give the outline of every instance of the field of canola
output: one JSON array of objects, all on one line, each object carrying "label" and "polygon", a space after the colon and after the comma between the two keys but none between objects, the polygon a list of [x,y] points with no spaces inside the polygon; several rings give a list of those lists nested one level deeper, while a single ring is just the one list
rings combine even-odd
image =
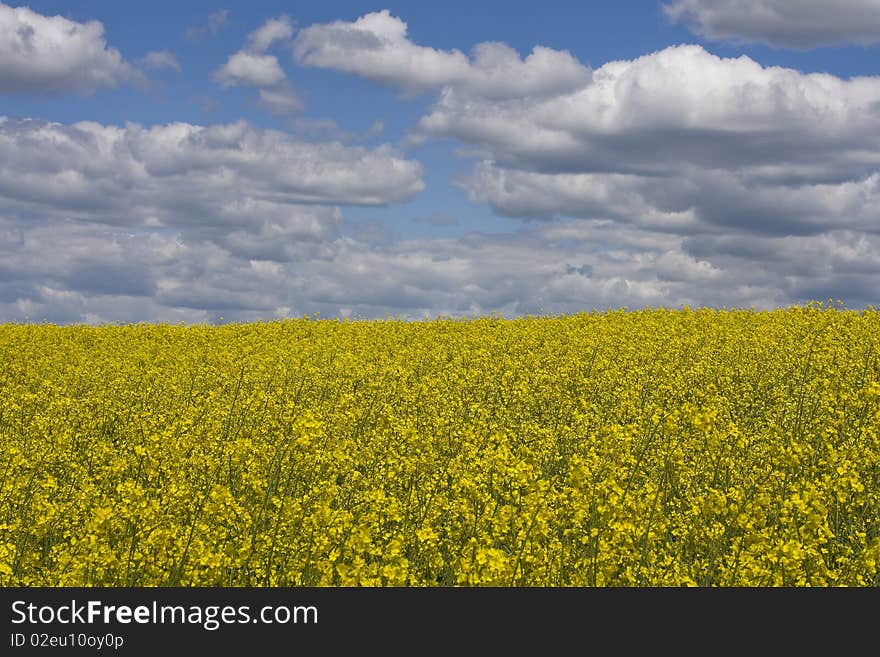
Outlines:
[{"label": "field of canola", "polygon": [[850,311],[812,304],[769,312],[699,309],[592,312],[558,317],[356,321],[304,319],[220,326],[4,324],[0,334],[0,586],[680,586],[879,586],[880,561],[880,311]]}]

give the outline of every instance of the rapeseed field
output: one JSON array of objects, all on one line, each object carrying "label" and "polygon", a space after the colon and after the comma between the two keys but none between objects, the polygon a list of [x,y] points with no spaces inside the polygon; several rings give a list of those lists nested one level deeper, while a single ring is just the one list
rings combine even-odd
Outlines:
[{"label": "rapeseed field", "polygon": [[217,326],[4,324],[0,330],[0,584],[6,586],[660,586],[878,586],[880,562],[880,311],[852,311],[816,303],[773,311],[694,309],[613,310],[555,317],[350,321],[309,318]]}]

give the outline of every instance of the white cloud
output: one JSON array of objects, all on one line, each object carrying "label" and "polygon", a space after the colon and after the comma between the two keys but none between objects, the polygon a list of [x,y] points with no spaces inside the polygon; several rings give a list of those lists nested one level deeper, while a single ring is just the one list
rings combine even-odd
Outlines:
[{"label": "white cloud", "polygon": [[[659,230],[688,231],[698,228],[697,218],[689,202],[663,203],[662,194],[669,195],[670,178],[647,178],[631,174],[609,173],[576,174],[562,173],[551,174],[498,167],[483,161],[475,167],[473,175],[462,183],[473,202],[487,202],[500,213],[510,217],[547,220],[566,216],[591,219],[603,219],[635,224]],[[679,191],[679,196],[691,190],[686,188]]]},{"label": "white cloud", "polygon": [[142,59],[142,63],[147,67],[156,69],[167,68],[180,72],[181,68],[179,63],[174,55],[169,51],[166,50],[162,51],[151,51]]},{"label": "white cloud", "polygon": [[738,42],[760,42],[774,46],[807,49],[823,45],[853,43],[866,44],[880,43],[880,4],[875,0],[847,0],[843,2],[830,2],[826,0],[693,0],[676,0],[664,5],[664,11],[672,20],[685,22],[697,33],[710,39]]},{"label": "white cloud", "polygon": [[834,183],[804,184],[782,184],[724,171],[691,168],[674,170],[663,176],[643,176],[611,173],[575,174],[552,174],[509,169],[481,162],[463,184],[472,201],[487,202],[502,215],[527,219],[548,219],[567,217],[610,220],[678,234],[689,234],[710,231],[720,227],[726,230],[768,235],[805,235],[846,228],[874,232],[880,227],[880,172],[861,179]]},{"label": "white cloud", "polygon": [[841,78],[761,65],[746,57],[722,59],[697,46],[677,46],[630,61],[611,62],[596,70],[590,82],[577,90],[543,98],[507,100],[478,99],[447,88],[418,126],[423,137],[452,137],[464,143],[482,160],[461,184],[474,202],[488,202],[499,214],[526,219],[576,218],[606,220],[679,235],[717,233],[780,236],[820,235],[842,230],[876,232],[880,215],[880,78]]},{"label": "white cloud", "polygon": [[344,222],[337,204],[385,204],[408,199],[423,188],[420,165],[397,155],[388,145],[370,149],[333,143],[304,143],[281,132],[256,128],[242,122],[204,127],[180,123],[146,128],[138,125],[106,126],[88,121],[70,125],[0,118],[0,318],[64,321],[206,320],[219,313],[244,318],[263,316],[279,308],[312,303],[304,289],[310,275],[298,267],[341,254]]},{"label": "white cloud", "polygon": [[[677,46],[628,61],[608,62],[576,87],[540,96],[477,96],[461,85],[445,84],[433,106],[419,124],[416,137],[456,138],[478,162],[472,175],[459,182],[474,202],[488,202],[499,215],[544,221],[530,230],[533,257],[548,266],[568,261],[566,272],[542,287],[522,283],[516,304],[510,299],[480,297],[474,282],[460,282],[478,308],[531,308],[538,298],[545,307],[572,309],[585,302],[618,299],[637,304],[755,305],[764,307],[832,296],[855,304],[871,302],[870,281],[880,257],[880,77],[843,78],[761,65],[746,57],[723,59],[697,46]],[[490,258],[486,264],[521,280]],[[730,244],[742,244],[743,253],[728,254]],[[521,269],[542,280],[529,266]],[[782,248],[787,239],[798,248]],[[599,242],[583,241],[579,232]]]},{"label": "white cloud", "polygon": [[[324,316],[343,314],[366,317],[460,315],[500,312],[509,315],[574,312],[591,308],[696,305],[769,307],[813,299],[842,298],[852,305],[873,302],[876,276],[880,275],[880,235],[842,228],[815,235],[760,235],[707,230],[682,235],[636,223],[597,219],[555,220],[523,227],[506,234],[469,233],[459,238],[369,241],[347,235],[340,209],[321,205],[280,204],[271,199],[223,200],[208,220],[191,221],[182,216],[158,229],[145,220],[118,225],[87,220],[102,215],[96,210],[73,222],[68,213],[38,204],[20,204],[3,196],[0,205],[0,320],[96,321],[209,321],[221,315],[228,320],[244,321],[319,311]],[[201,201],[183,198],[178,205],[165,200],[152,203],[163,218],[186,207],[198,213]]]},{"label": "white cloud", "polygon": [[284,80],[286,77],[275,56],[258,54],[243,51],[239,51],[230,56],[227,62],[214,73],[214,79],[224,87],[243,85],[258,87],[267,87],[275,85]]},{"label": "white cloud", "polygon": [[418,45],[407,39],[407,23],[384,10],[365,15],[352,22],[338,21],[327,24],[317,24],[300,30],[294,41],[294,56],[300,65],[332,69],[358,74],[368,79],[397,86],[408,91],[422,91],[450,85],[468,93],[496,98],[503,98],[553,93],[582,84],[589,79],[590,71],[567,52],[538,46],[524,60],[511,48],[503,43],[489,42],[478,44],[470,58],[458,50],[446,51]]},{"label": "white cloud", "polygon": [[0,120],[0,210],[14,208],[16,214],[74,218],[118,225],[198,226],[242,225],[235,213],[246,207],[255,218],[273,209],[283,213],[286,206],[305,204],[384,204],[408,199],[423,189],[420,165],[397,155],[387,146],[370,149],[333,143],[316,144],[297,141],[283,132],[258,129],[244,122],[204,127],[182,123],[149,127],[131,124],[122,127],[86,122],[67,125],[30,120],[22,121]]},{"label": "white cloud", "polygon": [[124,81],[138,79],[138,74],[116,49],[107,47],[103,25],[97,21],[79,23],[60,16],[44,16],[25,6],[15,8],[0,3],[0,93],[61,93],[66,92],[91,93],[102,87],[113,87]]},{"label": "white cloud", "polygon": [[0,319],[47,318],[51,321],[208,321],[218,316],[243,321],[320,311],[323,316],[420,317],[498,313],[509,315],[572,312],[594,308],[695,305],[768,307],[831,297],[862,304],[872,301],[873,281],[880,272],[880,238],[847,231],[794,238],[728,238],[717,234],[688,238],[612,222],[581,220],[541,224],[509,234],[470,234],[458,239],[423,239],[371,244],[332,231],[320,237],[271,228],[236,231],[226,243],[191,232],[131,231],[78,222],[28,222],[11,227],[0,220]]},{"label": "white cloud", "polygon": [[359,74],[374,80],[406,87],[435,87],[465,76],[469,67],[468,58],[459,51],[445,52],[413,44],[406,38],[407,24],[385,10],[365,15],[353,22],[337,21],[332,23],[314,25],[300,30],[294,42],[295,57],[301,65],[335,69]]},{"label": "white cloud", "polygon": [[286,42],[290,40],[293,34],[294,28],[293,22],[287,15],[283,15],[278,18],[269,20],[256,30],[249,35],[247,45],[248,51],[259,53],[264,52],[277,41]]},{"label": "white cloud", "polygon": [[[382,11],[357,22],[307,27],[294,41],[303,64],[344,69],[409,91],[434,88],[439,95],[417,129],[422,137],[454,138],[479,161],[461,184],[473,202],[489,204],[497,213],[534,222],[511,222],[507,233],[396,240],[381,223],[346,222],[340,204],[382,205],[408,200],[424,188],[421,166],[386,146],[367,148],[316,142],[317,133],[339,131],[331,122],[310,125],[312,140],[239,122],[223,125],[107,126],[91,122],[68,125],[0,118],[0,320],[47,317],[50,321],[209,321],[219,316],[241,321],[318,312],[325,316],[459,315],[500,312],[508,315],[569,312],[595,307],[700,305],[769,307],[832,297],[853,305],[873,303],[880,265],[880,79],[841,78],[762,66],[749,58],[721,59],[696,46],[677,46],[630,61],[611,62],[591,73],[572,58],[568,76],[553,68],[571,55],[537,47],[525,61],[503,44],[479,44],[470,55],[419,46],[408,40],[405,23]],[[266,49],[291,40],[281,18],[255,31],[240,53],[267,58]],[[296,112],[298,100],[283,73],[272,83],[255,85],[266,108]],[[455,217],[427,221],[453,225]]]},{"label": "white cloud", "polygon": [[629,61],[610,62],[595,71],[591,82],[569,92],[544,98],[497,101],[464,96],[448,88],[418,126],[422,135],[454,138],[484,148],[491,158],[508,166],[545,171],[588,172],[594,171],[662,174],[684,163],[711,168],[777,168],[776,175],[815,180],[868,173],[880,163],[880,78],[855,78],[846,80],[825,74],[807,74],[779,67],[764,67],[747,57],[724,60],[697,46],[676,46]]},{"label": "white cloud", "polygon": [[303,110],[305,105],[301,97],[297,95],[280,65],[276,56],[265,54],[267,49],[277,42],[289,43],[294,29],[294,24],[288,16],[283,15],[278,18],[269,20],[248,36],[246,46],[229,57],[226,63],[214,72],[214,79],[225,88],[241,85],[259,88],[259,104],[272,113],[280,115],[290,114]]}]

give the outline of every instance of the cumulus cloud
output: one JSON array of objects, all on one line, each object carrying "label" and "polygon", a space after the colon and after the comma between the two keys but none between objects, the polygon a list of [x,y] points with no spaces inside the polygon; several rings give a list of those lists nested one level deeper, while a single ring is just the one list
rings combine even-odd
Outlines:
[{"label": "cumulus cloud", "polygon": [[489,42],[477,44],[470,57],[457,50],[445,51],[415,44],[407,36],[407,24],[386,10],[365,15],[352,22],[338,21],[326,24],[317,24],[300,30],[294,41],[294,54],[297,62],[302,65],[350,72],[375,81],[393,85],[408,91],[423,91],[445,86],[455,86],[461,91],[496,98],[508,98],[552,93],[583,84],[590,76],[590,70],[578,62],[570,53],[537,46],[523,61],[516,51],[503,43]]},{"label": "cumulus cloud", "polygon": [[274,114],[290,114],[304,109],[304,102],[295,92],[279,63],[277,57],[265,53],[275,42],[288,43],[293,35],[294,25],[289,16],[283,15],[278,18],[269,20],[248,36],[246,46],[229,57],[226,63],[214,72],[214,78],[222,87],[243,86],[256,87],[259,91],[259,104]]},{"label": "cumulus cloud", "polygon": [[880,164],[880,78],[841,78],[761,65],[746,57],[722,59],[697,46],[676,46],[630,61],[611,62],[596,70],[590,82],[577,90],[542,98],[508,100],[474,99],[447,88],[418,126],[423,136],[457,138],[483,159],[462,184],[473,201],[490,203],[499,214],[526,219],[583,218],[606,219],[679,234],[723,229],[768,235],[813,235],[840,229],[875,231],[880,219],[878,187]]},{"label": "cumulus cloud", "polygon": [[104,37],[104,27],[99,21],[76,22],[60,16],[46,16],[33,11],[26,6],[16,7],[0,4],[0,93],[55,93],[74,92],[88,94],[99,88],[117,86],[120,82],[139,79],[138,73],[121,55],[118,50],[108,47]]},{"label": "cumulus cloud", "polygon": [[717,57],[696,45],[671,47],[630,61],[611,61],[595,71],[591,81],[575,90],[553,96],[506,101],[476,100],[448,88],[418,126],[426,136],[451,137],[484,148],[492,159],[512,167],[553,172],[625,172],[659,176],[684,162],[711,168],[746,168],[773,177],[813,180],[849,177],[872,170],[880,161],[880,79],[863,77],[846,80],[825,74],[806,74],[790,69],[762,66],[746,56],[730,59]]},{"label": "cumulus cloud", "polygon": [[[390,189],[406,185],[413,170],[381,149],[346,149],[330,145],[297,146],[278,134],[237,124],[207,128],[179,125],[152,128],[3,121],[1,162],[16,162],[17,177],[10,179],[11,165],[0,174],[0,317],[6,321],[29,319],[63,322],[138,321],[211,321],[220,316],[241,321],[316,312],[333,317],[344,308],[358,316],[477,314],[499,311],[511,314],[569,311],[573,308],[669,303],[692,300],[706,276],[720,276],[709,263],[685,252],[679,237],[592,221],[551,223],[505,235],[469,234],[461,238],[375,241],[346,234],[342,211],[328,203],[351,200],[352,179],[339,181],[346,192],[331,195],[323,186],[337,168],[344,176],[359,171],[375,187],[375,172],[399,170],[387,182],[386,197],[401,198]],[[290,179],[300,187],[291,195]],[[283,178],[266,177],[271,170]],[[306,197],[303,184],[313,187]]]},{"label": "cumulus cloud", "polygon": [[578,220],[538,224],[505,234],[470,233],[462,237],[369,243],[336,231],[319,238],[265,228],[230,233],[228,242],[206,239],[198,233],[122,229],[83,222],[0,222],[0,318],[9,321],[48,319],[55,322],[144,321],[212,321],[223,315],[227,320],[247,321],[320,312],[323,316],[410,317],[479,315],[496,312],[508,315],[568,313],[592,308],[696,305],[772,307],[817,298],[843,298],[852,303],[871,303],[874,288],[871,283],[880,272],[880,239],[849,231],[794,238],[731,238],[720,235],[685,237],[607,221]]},{"label": "cumulus cloud", "polygon": [[[764,66],[746,57],[721,59],[696,46],[678,46],[590,71],[572,58],[574,75],[538,74],[540,57],[561,58],[558,50],[524,59],[502,44],[481,44],[468,55],[412,44],[405,23],[383,11],[352,22],[313,26],[294,36],[283,20],[269,21],[251,35],[240,52],[261,58],[273,46],[291,44],[300,63],[346,70],[408,91],[434,89],[438,93],[415,131],[422,138],[454,138],[477,163],[460,184],[471,200],[512,218],[508,232],[397,240],[382,226],[345,221],[343,205],[385,205],[408,200],[424,188],[421,167],[388,146],[369,148],[304,140],[242,122],[220,125],[107,126],[87,121],[70,125],[0,118],[0,320],[45,319],[64,322],[249,320],[307,314],[377,317],[571,312],[593,308],[691,305],[771,307],[833,297],[855,306],[873,303],[880,268],[880,78],[847,79]],[[267,108],[286,103],[287,78],[255,86]],[[458,217],[428,218],[433,225],[454,225]]]},{"label": "cumulus cloud", "polygon": [[880,225],[880,174],[876,173],[862,179],[830,184],[776,184],[731,172],[693,168],[671,172],[664,176],[640,176],[629,174],[551,174],[508,169],[482,162],[463,184],[472,201],[487,202],[500,214],[525,219],[549,219],[568,217],[606,219],[662,231],[682,234],[708,231],[720,228],[767,235],[805,235],[845,228],[874,232]]},{"label": "cumulus cloud", "polygon": [[[843,78],[761,65],[747,57],[722,59],[697,46],[676,46],[629,61],[610,62],[595,70],[590,80],[575,89],[540,97],[480,98],[452,86],[445,87],[418,126],[419,137],[454,138],[465,146],[461,150],[478,160],[472,174],[459,182],[473,202],[487,202],[499,215],[543,222],[534,231],[575,241],[585,226],[603,245],[584,264],[573,263],[568,275],[587,276],[552,284],[558,294],[578,288],[589,299],[602,279],[606,289],[650,305],[652,299],[693,300],[699,305],[754,305],[763,307],[833,297],[855,304],[871,303],[870,278],[877,273],[880,214],[880,77]],[[601,262],[622,249],[626,266],[617,273]],[[703,290],[688,286],[702,280]]]},{"label": "cumulus cloud", "polygon": [[230,56],[226,64],[215,72],[214,77],[223,87],[242,85],[258,87],[270,87],[284,80],[286,76],[280,66],[276,57],[272,55],[257,54],[244,51],[239,51]]},{"label": "cumulus cloud", "polygon": [[1,119],[0,124],[0,199],[4,208],[17,207],[16,214],[75,218],[117,225],[152,226],[241,225],[240,213],[257,217],[292,204],[351,204],[380,205],[410,198],[423,189],[420,164],[396,155],[388,146],[369,149],[333,143],[302,143],[281,132],[258,129],[244,122],[204,127],[183,123],[146,127],[133,123],[120,127],[88,122],[67,125],[30,120],[16,121]]},{"label": "cumulus cloud", "polygon": [[[347,314],[363,317],[562,313],[593,308],[692,305],[769,307],[816,298],[845,298],[849,303],[869,302],[880,267],[880,235],[847,227],[795,235],[738,230],[709,222],[693,210],[650,219],[664,181],[651,191],[633,174],[572,180],[564,176],[487,168],[482,175],[495,182],[490,201],[504,212],[526,201],[555,213],[554,196],[564,197],[574,219],[551,218],[539,223],[512,225],[511,232],[495,234],[471,232],[457,238],[377,239],[352,229],[337,204],[395,202],[421,190],[418,164],[399,158],[385,146],[371,150],[331,144],[301,144],[282,133],[257,129],[243,123],[203,127],[179,124],[149,128],[0,120],[0,175],[0,321],[102,322],[252,320],[319,312],[326,317]],[[837,209],[862,208],[868,223],[877,205],[869,195],[877,193],[877,179],[840,197]],[[582,212],[578,208],[589,203],[613,213]],[[510,182],[496,177],[507,175],[524,176]]]},{"label": "cumulus cloud", "polygon": [[[243,250],[240,245],[203,240],[195,234],[125,233],[86,223],[64,223],[50,226],[37,223],[21,226],[13,248],[0,243],[3,275],[0,287],[0,312],[10,319],[29,314],[33,320],[46,313],[51,321],[87,321],[88,317],[112,321],[141,321],[186,314],[191,322],[223,315],[228,319],[272,318],[278,311],[337,315],[342,307],[363,316],[477,314],[500,311],[513,315],[630,304],[634,306],[686,300],[713,267],[677,250],[673,240],[661,239],[650,253],[620,247],[606,253],[583,240],[570,240],[562,247],[539,229],[510,235],[471,234],[461,239],[419,240],[372,244],[338,234],[305,248],[296,239],[283,234],[249,235],[260,248]],[[271,242],[288,244],[289,253],[266,253],[260,249]],[[585,225],[573,228],[590,233]]]},{"label": "cumulus cloud", "polygon": [[31,120],[16,121],[0,117],[0,315],[4,320],[29,318],[56,321],[110,321],[169,320],[200,321],[222,311],[247,317],[274,312],[306,284],[297,264],[341,254],[343,219],[338,204],[381,205],[409,199],[423,189],[420,166],[384,146],[370,149],[337,143],[304,143],[282,132],[258,129],[244,122],[206,127],[180,123],[150,127],[137,125],[107,126],[88,121],[69,125]]},{"label": "cumulus cloud", "polygon": [[848,0],[844,2],[829,2],[825,0],[740,0],[733,2],[726,0],[676,0],[664,5],[664,11],[671,20],[686,23],[695,32],[709,39],[739,42],[760,42],[773,46],[806,49],[824,45],[854,43],[866,45],[880,43],[880,4],[874,0]]}]

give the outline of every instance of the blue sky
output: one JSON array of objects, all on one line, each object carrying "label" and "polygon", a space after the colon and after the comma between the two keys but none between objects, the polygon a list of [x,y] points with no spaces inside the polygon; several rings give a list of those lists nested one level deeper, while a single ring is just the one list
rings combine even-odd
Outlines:
[{"label": "blue sky", "polygon": [[880,5],[873,0],[827,4],[813,0],[675,1],[402,3],[203,2],[134,4],[94,0],[0,5],[0,178],[0,321],[106,322],[255,320],[306,314],[358,317],[565,313],[595,308],[687,305],[775,307],[834,297],[856,308],[872,304],[880,267],[880,70]]}]

